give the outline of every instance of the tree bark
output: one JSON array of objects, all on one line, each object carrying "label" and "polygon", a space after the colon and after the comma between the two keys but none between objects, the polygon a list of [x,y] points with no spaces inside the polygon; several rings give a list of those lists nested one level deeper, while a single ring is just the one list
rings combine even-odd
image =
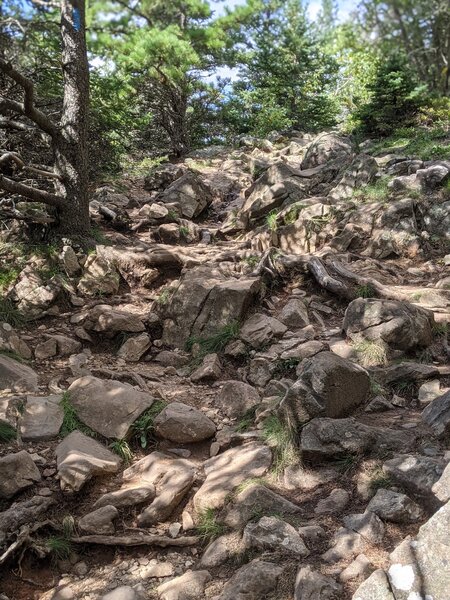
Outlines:
[{"label": "tree bark", "polygon": [[88,127],[89,89],[89,70],[87,56],[85,28],[85,0],[61,0],[61,11],[62,66],[64,87],[63,100],[63,110],[58,134],[53,141],[55,156],[55,171],[60,176],[59,192],[65,196],[65,202],[57,209],[58,233],[74,236],[86,237],[89,232],[88,165],[87,137]]}]

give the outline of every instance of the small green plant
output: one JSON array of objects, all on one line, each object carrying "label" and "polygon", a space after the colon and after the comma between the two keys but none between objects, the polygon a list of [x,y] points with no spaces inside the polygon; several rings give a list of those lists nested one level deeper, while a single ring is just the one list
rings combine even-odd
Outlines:
[{"label": "small green plant", "polygon": [[13,359],[18,362],[24,363],[25,361],[17,352],[10,350],[9,350],[4,349],[0,350],[0,355],[6,356]]},{"label": "small green plant", "polygon": [[79,419],[73,406],[70,400],[70,394],[66,391],[63,395],[60,404],[63,410],[63,423],[60,430],[60,436],[65,437],[73,431],[77,430],[91,437],[95,437],[95,432],[83,423]]},{"label": "small green plant", "polygon": [[269,230],[274,232],[276,231],[278,227],[277,222],[278,212],[275,210],[273,210],[267,215],[266,220],[266,224],[269,229]]},{"label": "small green plant", "polygon": [[17,278],[20,273],[20,269],[13,267],[7,267],[0,269],[0,292],[8,288]]},{"label": "small green plant", "polygon": [[375,492],[379,489],[389,488],[392,484],[391,478],[385,473],[383,471],[379,466],[371,473],[370,478],[370,482],[369,486],[371,491]]},{"label": "small green plant", "polygon": [[371,298],[375,297],[375,290],[371,284],[364,284],[359,286],[358,286],[355,292],[355,297],[364,298]]},{"label": "small green plant", "polygon": [[449,327],[448,323],[445,323],[441,322],[443,323],[434,323],[432,328],[433,334],[437,337],[446,337],[448,333],[449,329]]},{"label": "small green plant", "polygon": [[300,362],[298,358],[287,358],[285,359],[278,359],[275,364],[275,369],[273,375],[274,378],[286,376],[291,374],[293,370],[295,370],[299,363]]},{"label": "small green plant", "polygon": [[25,323],[25,319],[21,312],[17,308],[10,298],[0,298],[0,322],[5,322],[13,327],[17,327],[21,326]]},{"label": "small green plant", "polygon": [[288,465],[295,464],[299,459],[299,455],[293,433],[281,420],[277,415],[271,415],[264,421],[262,431],[262,436],[265,441],[273,450],[274,458],[272,466],[273,471],[278,477]]},{"label": "small green plant", "polygon": [[302,209],[305,207],[301,205],[294,205],[287,211],[283,218],[285,225],[293,224],[298,218]]},{"label": "small green plant", "polygon": [[161,305],[159,306],[164,306],[168,304],[171,298],[172,293],[170,289],[171,288],[164,288],[160,293],[155,300],[157,304]]},{"label": "small green plant", "polygon": [[26,247],[28,253],[35,256],[44,258],[49,259],[53,259],[57,258],[59,251],[58,245],[55,243],[42,243],[38,244],[34,244]]},{"label": "small green plant", "polygon": [[250,429],[254,425],[256,413],[256,406],[247,410],[238,423],[235,428],[235,431],[240,432],[244,432]]},{"label": "small green plant", "polygon": [[179,214],[174,210],[173,209],[169,209],[167,214],[167,218],[175,221],[179,218]]},{"label": "small green plant", "polygon": [[267,482],[265,478],[261,477],[255,477],[244,480],[238,487],[237,487],[234,493],[236,496],[250,487],[257,485],[267,486]]},{"label": "small green plant", "polygon": [[179,231],[181,235],[182,236],[186,238],[189,234],[189,229],[187,226],[181,225],[179,227]]},{"label": "small green plant", "polygon": [[365,367],[373,366],[386,365],[388,361],[386,345],[381,341],[374,341],[361,339],[354,342],[353,347],[357,354],[360,364]]},{"label": "small green plant", "polygon": [[358,456],[353,454],[346,454],[340,457],[333,461],[334,466],[340,471],[345,474],[355,468],[358,463]]},{"label": "small green plant", "polygon": [[126,464],[132,461],[133,455],[129,445],[127,441],[123,439],[118,439],[109,444],[109,446],[113,452],[117,454]]},{"label": "small green plant", "polygon": [[63,535],[65,539],[70,539],[74,533],[75,529],[75,520],[73,516],[71,515],[65,515],[62,521]]},{"label": "small green plant", "polygon": [[66,560],[70,555],[72,550],[72,546],[70,540],[64,537],[60,536],[52,536],[47,539],[45,543],[54,560]]},{"label": "small green plant", "polygon": [[14,427],[10,424],[4,421],[0,421],[0,443],[7,443],[15,439],[16,439],[17,433]]},{"label": "small green plant", "polygon": [[243,262],[244,262],[251,268],[253,268],[257,266],[260,260],[258,256],[251,256],[243,258]]},{"label": "small green plant", "polygon": [[98,226],[92,226],[91,229],[91,235],[94,240],[99,244],[104,245],[108,245],[111,243],[108,239]]},{"label": "small green plant", "polygon": [[353,199],[357,201],[366,202],[381,202],[385,200],[389,197],[389,187],[390,177],[381,177],[361,188],[355,189],[353,193]]},{"label": "small green plant", "polygon": [[210,541],[222,535],[225,529],[224,525],[218,521],[214,508],[208,508],[199,514],[198,521],[197,530],[200,536],[206,540]]},{"label": "small green plant", "polygon": [[208,354],[222,352],[229,342],[236,338],[239,333],[239,323],[233,322],[223,327],[214,334],[207,337],[203,337],[191,336],[186,343],[186,348],[190,353],[195,345],[199,345],[199,351],[197,355],[197,359],[200,360]]},{"label": "small green plant", "polygon": [[398,395],[413,395],[416,389],[416,385],[414,381],[401,379],[402,380],[395,381],[391,386],[394,393]]},{"label": "small green plant", "polygon": [[133,437],[138,440],[142,448],[146,448],[150,440],[154,439],[154,421],[157,416],[168,404],[162,400],[158,400],[153,403],[151,407],[140,416],[134,423],[132,427],[133,431]]},{"label": "small green plant", "polygon": [[429,364],[433,362],[434,358],[433,353],[429,348],[426,348],[422,350],[417,354],[417,359],[419,363]]},{"label": "small green plant", "polygon": [[383,395],[385,392],[385,390],[383,386],[373,378],[370,378],[370,393],[372,397]]}]

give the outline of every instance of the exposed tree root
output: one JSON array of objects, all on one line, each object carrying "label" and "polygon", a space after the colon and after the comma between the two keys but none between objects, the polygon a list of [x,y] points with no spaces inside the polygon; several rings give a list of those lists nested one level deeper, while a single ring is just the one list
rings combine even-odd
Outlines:
[{"label": "exposed tree root", "polygon": [[111,536],[105,535],[90,535],[71,538],[71,542],[79,544],[95,544],[113,546],[133,546],[152,545],[162,547],[185,547],[194,545],[200,542],[199,536],[194,536],[175,538],[171,538],[166,536],[150,535],[137,535],[121,536],[115,535]]}]

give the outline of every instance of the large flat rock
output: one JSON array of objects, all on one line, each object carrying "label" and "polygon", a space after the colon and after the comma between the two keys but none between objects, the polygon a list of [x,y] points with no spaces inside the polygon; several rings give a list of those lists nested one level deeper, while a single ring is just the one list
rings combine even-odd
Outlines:
[{"label": "large flat rock", "polygon": [[143,526],[148,526],[168,518],[188,492],[193,484],[195,475],[195,464],[185,459],[175,458],[160,452],[153,452],[124,471],[123,480],[127,486],[136,485],[153,485],[156,489],[156,496],[151,504],[142,511],[138,518],[138,525]]},{"label": "large flat rock", "polygon": [[10,498],[19,492],[31,486],[36,482],[40,481],[41,477],[39,470],[36,466],[28,452],[24,450],[4,456],[0,460],[0,498]]},{"label": "large flat rock", "polygon": [[25,391],[26,392],[34,392],[37,390],[38,382],[38,375],[32,368],[9,357],[0,355],[0,389],[10,389],[15,392]]},{"label": "large flat rock", "polygon": [[231,493],[243,482],[249,479],[263,476],[271,466],[272,454],[268,447],[254,442],[251,442],[243,446],[232,448],[221,454],[206,461],[204,465],[206,480],[194,496],[194,505],[198,513],[210,508],[218,509],[222,507],[227,497]]},{"label": "large flat rock", "polygon": [[144,392],[138,391],[129,384],[113,380],[104,380],[91,376],[85,376],[74,381],[69,388],[70,401],[82,422],[105,437],[121,439],[127,436],[134,421],[147,409],[152,406],[155,398]]},{"label": "large flat rock", "polygon": [[95,440],[78,431],[73,431],[58,445],[55,451],[57,460],[57,467],[60,480],[61,490],[68,492],[77,492],[83,487],[85,483],[95,476],[105,475],[109,473],[116,473],[119,469],[121,463],[121,459]]},{"label": "large flat rock", "polygon": [[63,410],[60,404],[62,396],[60,393],[45,397],[28,396],[24,411],[19,421],[21,438],[25,441],[42,441],[51,439],[57,437],[63,422],[64,414]]}]

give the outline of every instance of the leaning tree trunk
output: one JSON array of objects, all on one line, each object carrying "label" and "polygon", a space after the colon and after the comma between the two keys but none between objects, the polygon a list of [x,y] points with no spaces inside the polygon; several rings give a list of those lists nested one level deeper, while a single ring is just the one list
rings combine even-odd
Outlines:
[{"label": "leaning tree trunk", "polygon": [[86,237],[89,231],[88,172],[88,152],[87,148],[89,89],[89,70],[87,56],[85,28],[85,0],[61,0],[62,69],[63,73],[63,108],[58,135],[53,140],[55,159],[55,170],[60,179],[58,192],[65,197],[65,202],[57,208],[58,224],[59,233],[74,236]]}]

